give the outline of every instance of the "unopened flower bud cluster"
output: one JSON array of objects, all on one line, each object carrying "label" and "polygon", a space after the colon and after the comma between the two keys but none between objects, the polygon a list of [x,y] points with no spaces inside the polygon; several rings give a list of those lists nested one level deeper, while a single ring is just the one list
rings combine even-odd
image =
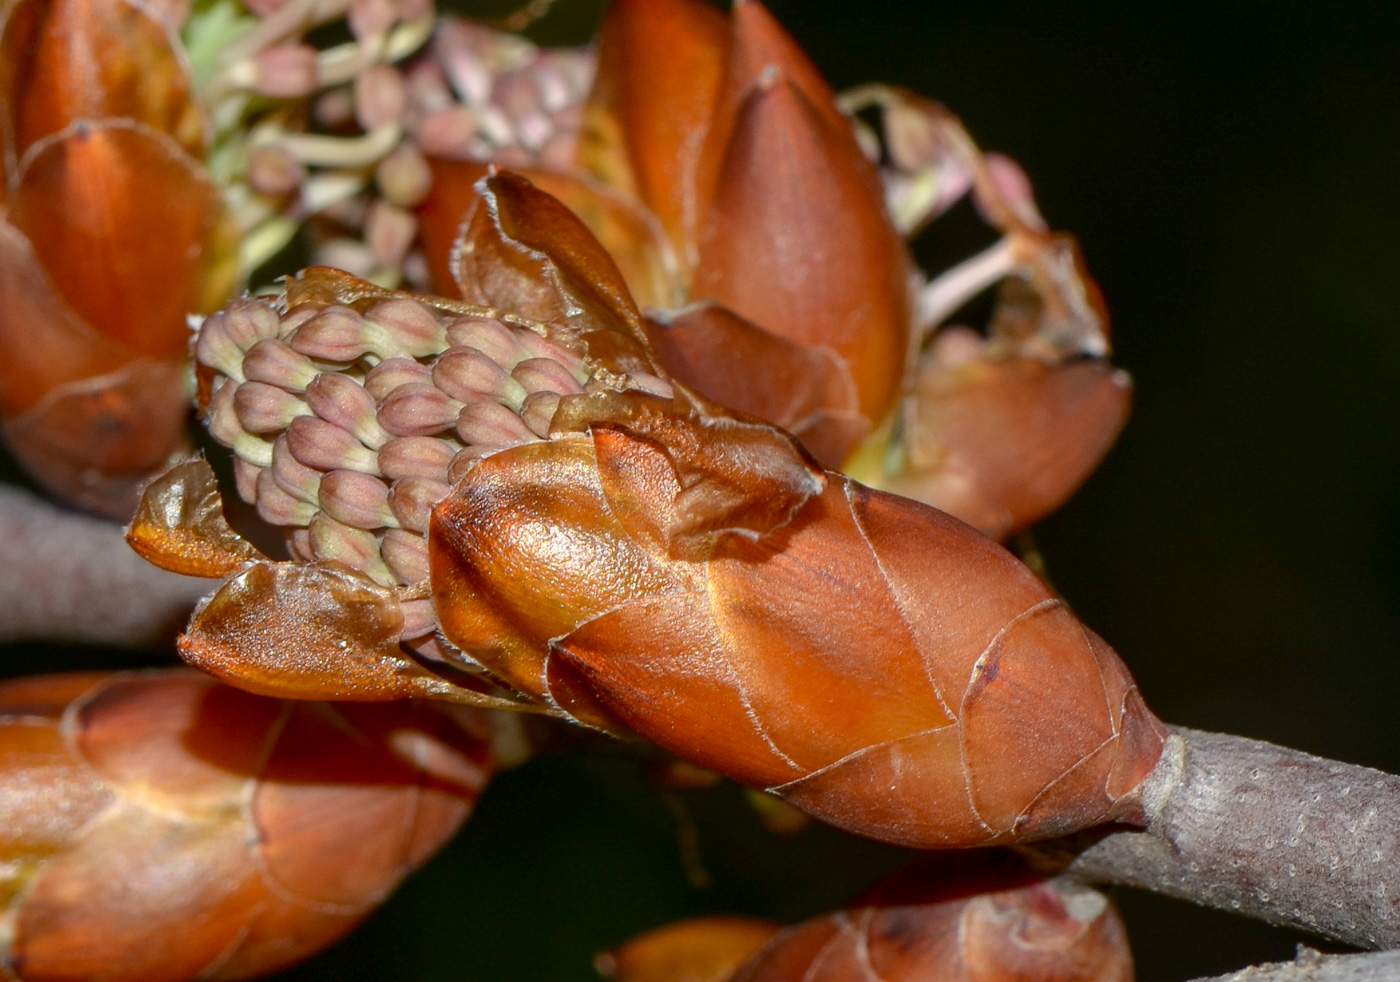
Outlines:
[{"label": "unopened flower bud cluster", "polygon": [[314,117],[326,131],[394,135],[394,142],[381,148],[366,137],[357,138],[376,159],[358,162],[372,167],[373,181],[364,191],[328,206],[314,248],[314,260],[391,286],[404,279],[417,286],[426,286],[426,268],[413,252],[417,228],[413,210],[426,198],[432,182],[427,157],[496,162],[502,166],[564,168],[572,161],[585,98],[593,77],[594,56],[584,49],[541,49],[520,37],[450,16],[441,16],[429,43],[421,54],[400,65],[378,64],[358,75],[353,82],[324,92],[314,103]]},{"label": "unopened flower bud cluster", "polygon": [[[234,451],[237,489],[265,521],[286,528],[294,559],[341,561],[388,587],[417,585],[428,577],[427,532],[431,511],[475,460],[500,450],[546,438],[560,398],[597,387],[582,356],[532,330],[483,315],[450,316],[404,296],[385,300],[360,313],[344,305],[302,304],[283,313],[264,299],[244,299],[205,319],[194,347],[197,362],[215,373],[204,420],[214,438]],[[404,604],[410,622],[403,635],[411,638],[434,629],[429,601]]]}]

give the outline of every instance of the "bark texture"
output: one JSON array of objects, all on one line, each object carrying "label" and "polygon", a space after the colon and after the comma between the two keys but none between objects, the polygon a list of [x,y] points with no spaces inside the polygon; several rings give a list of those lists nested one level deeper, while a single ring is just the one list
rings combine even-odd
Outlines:
[{"label": "bark texture", "polygon": [[1196,982],[1392,982],[1400,977],[1400,951],[1347,955],[1323,955],[1311,949],[1300,948],[1297,959],[1293,962],[1253,966],[1230,974],[1194,980]]},{"label": "bark texture", "polygon": [[1400,778],[1367,768],[1340,763],[1243,737],[1175,729],[1161,760],[1143,789],[1148,822],[1147,831],[1117,832],[1091,842],[1064,840],[1030,848],[1048,864],[1091,882],[1133,886],[1313,932],[1365,948],[1400,948]]},{"label": "bark texture", "polygon": [[18,488],[0,486],[0,539],[4,553],[0,565],[0,641],[39,639],[100,642],[105,644],[134,645],[172,638],[183,626],[195,601],[212,587],[210,581],[168,573],[143,561],[124,542],[122,527],[115,522],[62,510]]}]

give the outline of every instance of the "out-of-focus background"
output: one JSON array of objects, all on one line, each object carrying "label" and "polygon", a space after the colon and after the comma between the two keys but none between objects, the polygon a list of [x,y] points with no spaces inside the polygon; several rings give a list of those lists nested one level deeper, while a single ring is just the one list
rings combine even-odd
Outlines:
[{"label": "out-of-focus background", "polygon": [[[1074,501],[1036,532],[1054,580],[1082,616],[1123,654],[1155,711],[1173,723],[1261,738],[1400,773],[1400,195],[1400,5],[1380,2],[1092,2],[771,0],[771,6],[838,88],[879,78],[943,100],[984,147],[1010,153],[1031,175],[1048,221],[1077,235],[1114,315],[1116,361],[1136,378],[1135,414],[1115,451]],[[817,827],[789,839],[769,836],[733,788],[665,797],[620,756],[543,759],[496,780],[461,836],[349,941],[283,978],[290,980],[590,980],[592,954],[637,932],[686,915],[724,910],[796,920],[839,904],[900,861],[902,854]],[[1156,897],[1120,892],[1144,982],[1179,980],[1291,955],[1300,936]],[[28,646],[0,650],[7,673],[138,661],[126,652],[73,653]],[[582,43],[601,12],[603,0],[561,0],[533,34],[548,43]],[[926,232],[918,253],[930,267],[947,265],[983,242],[957,217]],[[681,843],[692,835],[710,886],[689,883]],[[463,11],[499,15],[513,3],[462,0]]]}]

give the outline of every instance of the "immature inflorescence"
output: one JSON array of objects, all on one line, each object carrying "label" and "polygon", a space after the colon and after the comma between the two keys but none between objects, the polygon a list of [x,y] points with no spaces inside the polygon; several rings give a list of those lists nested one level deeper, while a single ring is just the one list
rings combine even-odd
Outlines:
[{"label": "immature inflorescence", "polygon": [[[403,296],[379,301],[360,313],[348,306],[301,302],[283,312],[265,299],[240,300],[203,321],[194,349],[198,364],[213,373],[204,413],[211,435],[234,451],[237,489],[266,522],[286,528],[291,556],[302,561],[335,560],[363,572],[384,587],[412,587],[428,579],[427,529],[431,511],[477,459],[503,449],[547,438],[561,398],[601,387],[587,358],[521,322],[499,318],[490,310],[453,314]],[[424,636],[436,626],[429,600],[406,601],[404,638]],[[659,394],[670,395],[668,383],[652,378],[631,380]]]}]

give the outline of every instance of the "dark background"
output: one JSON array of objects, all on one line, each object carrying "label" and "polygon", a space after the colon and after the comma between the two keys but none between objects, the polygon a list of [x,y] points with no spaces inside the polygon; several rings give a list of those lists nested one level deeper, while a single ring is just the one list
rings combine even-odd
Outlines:
[{"label": "dark background", "polygon": [[[1084,618],[1122,652],[1156,712],[1173,723],[1238,733],[1400,772],[1400,283],[1398,164],[1400,5],[1376,2],[942,3],[773,0],[772,6],[837,87],[879,78],[945,101],[984,147],[1012,154],[1030,173],[1048,221],[1077,235],[1114,315],[1118,361],[1137,380],[1135,415],[1111,457],[1075,500],[1037,530],[1054,580]],[[768,837],[732,788],[684,796],[713,885],[698,890],[687,883],[672,806],[624,759],[593,757],[540,760],[495,782],[463,834],[350,940],[285,979],[590,980],[592,953],[633,933],[688,914],[724,910],[798,919],[840,903],[901,858],[898,853],[816,827],[791,840]],[[1184,979],[1290,955],[1299,936],[1159,898],[1122,892],[1143,982]],[[582,42],[602,6],[595,0],[561,0],[535,35],[552,42]],[[7,653],[13,672],[69,664],[69,656],[17,647]],[[948,262],[960,249],[934,226],[920,247],[926,262]],[[463,9],[495,13],[511,5],[466,2]],[[132,657],[109,652],[97,658],[118,665]]]}]

